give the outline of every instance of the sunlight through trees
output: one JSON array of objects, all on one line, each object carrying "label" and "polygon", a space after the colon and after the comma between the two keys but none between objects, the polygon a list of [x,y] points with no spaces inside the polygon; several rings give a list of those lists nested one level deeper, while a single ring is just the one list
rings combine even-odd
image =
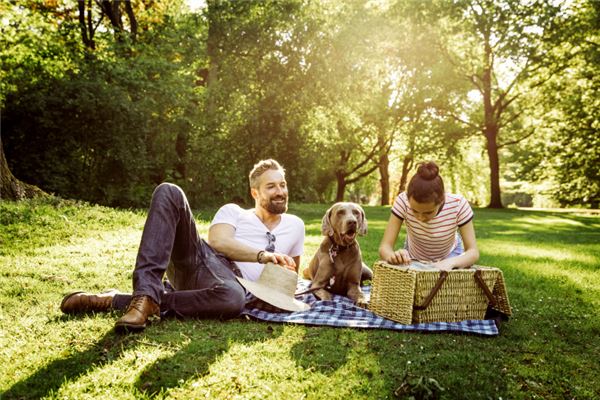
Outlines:
[{"label": "sunlight through trees", "polygon": [[293,201],[321,202],[345,199],[384,205],[404,188],[418,161],[437,159],[452,191],[462,193],[476,206],[600,206],[599,41],[600,3],[592,0],[468,0],[446,1],[395,0],[310,1],[306,0],[235,1],[215,0],[107,1],[25,0],[0,3],[0,101],[3,149],[2,196],[10,199],[7,182],[25,181],[47,192],[115,206],[144,206],[154,186],[165,180],[181,184],[195,204],[249,201],[246,173],[259,158],[274,157],[286,166]]}]

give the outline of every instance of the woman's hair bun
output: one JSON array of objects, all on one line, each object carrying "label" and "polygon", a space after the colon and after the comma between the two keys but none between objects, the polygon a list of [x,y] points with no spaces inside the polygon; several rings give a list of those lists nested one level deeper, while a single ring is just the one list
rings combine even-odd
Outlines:
[{"label": "woman's hair bun", "polygon": [[445,198],[445,192],[442,178],[439,174],[439,168],[435,162],[431,161],[418,163],[416,174],[411,179],[408,185],[406,193],[409,199],[411,198],[420,203],[425,203],[432,202],[436,204],[441,204]]},{"label": "woman's hair bun", "polygon": [[424,162],[419,164],[417,171],[417,175],[423,179],[429,181],[435,179],[439,174],[439,168],[436,163],[432,161]]}]

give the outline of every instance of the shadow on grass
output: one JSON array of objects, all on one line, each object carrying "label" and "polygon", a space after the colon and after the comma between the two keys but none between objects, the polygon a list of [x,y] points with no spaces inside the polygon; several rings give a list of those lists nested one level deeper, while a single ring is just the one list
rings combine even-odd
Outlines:
[{"label": "shadow on grass", "polygon": [[207,375],[211,366],[218,358],[229,350],[231,344],[248,344],[254,342],[260,342],[280,336],[283,331],[283,325],[257,324],[236,320],[231,320],[226,322],[213,320],[177,321],[174,320],[159,328],[160,332],[152,332],[157,335],[154,339],[154,343],[171,343],[174,337],[186,337],[188,341],[187,345],[179,350],[172,356],[162,358],[145,367],[139,376],[135,384],[137,389],[148,396],[153,397],[170,389],[180,386],[189,379]]},{"label": "shadow on grass", "polygon": [[[530,270],[519,269],[519,261],[497,258],[509,265],[504,269],[514,316],[500,326],[500,336],[491,339],[471,335],[451,334],[424,334],[381,330],[369,331],[323,327],[307,329],[304,340],[293,345],[291,356],[299,367],[320,373],[334,380],[338,371],[346,370],[351,371],[347,378],[354,381],[356,393],[364,391],[372,398],[391,397],[395,389],[406,383],[405,377],[435,379],[449,398],[515,398],[537,396],[544,398],[600,398],[600,391],[596,383],[600,378],[600,372],[595,365],[600,356],[600,311],[589,294],[576,283],[565,277],[545,276]],[[523,257],[520,262],[531,264],[540,261]],[[418,392],[405,394],[417,396]],[[343,384],[336,380],[335,386]]]},{"label": "shadow on grass", "polygon": [[[406,370],[414,375],[433,378],[445,389],[445,394],[450,398],[518,398],[522,397],[559,398],[600,398],[600,390],[596,383],[600,378],[600,372],[595,365],[600,356],[600,312],[581,288],[570,280],[544,276],[513,266],[505,269],[509,299],[513,308],[514,316],[500,327],[500,335],[492,340],[475,336],[438,334],[422,336],[413,335],[390,335],[391,339],[383,340],[381,335],[374,335],[368,344],[377,357],[381,370],[390,375],[386,380],[389,392],[401,385],[401,376],[389,373],[410,362]],[[395,348],[402,351],[389,351]]]},{"label": "shadow on grass", "polygon": [[294,345],[291,350],[291,355],[296,361],[297,365],[305,369],[313,371],[317,371],[323,374],[328,375],[342,367],[347,361],[349,352],[352,351],[352,330],[327,327],[314,327],[307,330],[303,340]]},{"label": "shadow on grass", "polygon": [[[210,365],[221,355],[229,349],[230,343],[245,343],[260,341],[280,335],[284,326],[258,325],[249,329],[248,324],[237,321],[227,322],[203,320],[193,320],[183,321],[170,320],[148,327],[143,335],[138,334],[120,335],[111,330],[83,350],[75,352],[66,357],[54,360],[0,394],[0,399],[26,399],[41,398],[56,393],[63,384],[74,381],[119,359],[125,352],[147,345],[172,347],[174,341],[185,340],[189,343],[178,350],[174,355],[161,358],[145,367],[141,372],[131,372],[139,375],[134,385],[137,390],[146,397],[152,397],[171,388],[181,386],[181,382],[208,373]],[[67,320],[73,317],[58,317],[56,321]]]},{"label": "shadow on grass", "polygon": [[475,211],[475,217],[474,221],[478,238],[499,238],[503,240],[507,237],[515,238],[526,243],[530,242],[534,245],[541,242],[547,245],[555,243],[560,245],[571,244],[597,244],[599,239],[600,218],[594,217],[586,217],[565,213],[555,213],[544,211],[525,211],[509,209],[499,210],[492,210],[480,209]]},{"label": "shadow on grass", "polygon": [[[125,350],[137,345],[126,337],[117,335],[112,331],[108,331],[94,343],[90,344],[85,350],[75,352],[67,357],[54,360],[24,379],[16,383],[6,391],[0,395],[1,399],[15,399],[40,398],[58,390],[65,382],[74,380],[101,366],[111,362],[111,358],[116,358]],[[116,352],[112,357],[108,357],[109,352]]]}]

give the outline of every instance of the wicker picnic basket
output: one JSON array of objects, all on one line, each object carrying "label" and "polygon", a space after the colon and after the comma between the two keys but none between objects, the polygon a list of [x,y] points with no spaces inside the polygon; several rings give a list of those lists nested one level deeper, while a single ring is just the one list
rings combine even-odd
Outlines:
[{"label": "wicker picnic basket", "polygon": [[424,270],[408,266],[398,266],[379,261],[374,264],[372,285],[369,309],[379,315],[403,324],[427,322],[454,322],[475,319],[483,319],[489,307],[506,315],[511,315],[511,310],[506,290],[502,271],[496,268],[477,266],[466,269],[448,271]]}]

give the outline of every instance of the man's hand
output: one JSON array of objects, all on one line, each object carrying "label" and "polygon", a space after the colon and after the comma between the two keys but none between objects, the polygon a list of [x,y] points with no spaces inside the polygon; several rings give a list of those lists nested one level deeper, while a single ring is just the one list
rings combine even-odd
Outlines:
[{"label": "man's hand", "polygon": [[263,263],[272,262],[292,271],[297,272],[297,267],[300,263],[300,255],[295,259],[287,255],[279,253],[275,253],[262,250],[257,253],[257,249],[235,239],[235,227],[225,223],[221,223],[211,226],[208,237],[209,241],[209,245],[232,261],[256,262]]},{"label": "man's hand", "polygon": [[265,251],[260,258],[260,262],[263,263],[271,262],[279,265],[291,271],[296,272],[296,264],[293,258],[287,255],[279,253],[274,253]]},{"label": "man's hand", "polygon": [[410,257],[408,251],[405,249],[400,249],[388,255],[385,259],[385,261],[391,264],[397,265],[402,264],[402,265],[406,265],[410,264]]}]

